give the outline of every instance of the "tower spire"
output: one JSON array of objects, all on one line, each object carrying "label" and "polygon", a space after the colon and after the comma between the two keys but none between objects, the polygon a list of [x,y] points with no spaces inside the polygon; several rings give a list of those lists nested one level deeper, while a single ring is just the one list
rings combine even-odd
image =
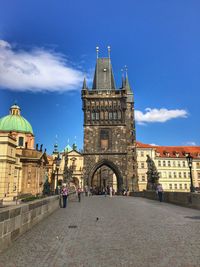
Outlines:
[{"label": "tower spire", "polygon": [[126,73],[125,80],[125,88],[127,91],[131,91],[131,90],[128,78],[128,70],[126,65],[125,68],[125,75]]},{"label": "tower spire", "polygon": [[86,78],[84,77],[82,89],[87,89]]},{"label": "tower spire", "polygon": [[123,68],[121,69],[122,75],[122,84],[121,88],[125,88],[125,84],[124,73],[124,69]]},{"label": "tower spire", "polygon": [[110,58],[111,47],[109,46],[107,47],[108,51],[108,58]]},{"label": "tower spire", "polygon": [[98,60],[99,52],[99,48],[100,47],[96,46],[96,54]]}]

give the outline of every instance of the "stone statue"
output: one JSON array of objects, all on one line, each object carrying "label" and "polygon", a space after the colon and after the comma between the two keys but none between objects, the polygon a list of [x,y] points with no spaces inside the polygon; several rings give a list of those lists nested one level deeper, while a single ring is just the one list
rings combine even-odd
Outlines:
[{"label": "stone statue", "polygon": [[147,157],[147,161],[146,159],[148,171],[147,172],[147,190],[156,190],[156,187],[158,183],[159,179],[159,174],[156,167],[154,162],[148,154]]},{"label": "stone statue", "polygon": [[69,183],[72,179],[73,171],[72,166],[68,167],[68,156],[66,153],[65,158],[65,162],[63,174],[63,182],[65,183]]}]

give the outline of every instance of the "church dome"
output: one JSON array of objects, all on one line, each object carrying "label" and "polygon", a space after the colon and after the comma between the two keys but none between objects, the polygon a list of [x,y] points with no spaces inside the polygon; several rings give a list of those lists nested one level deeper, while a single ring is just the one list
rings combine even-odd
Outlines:
[{"label": "church dome", "polygon": [[12,132],[12,131],[25,133],[29,133],[33,134],[33,130],[31,125],[24,117],[20,115],[20,107],[17,105],[13,105],[10,109],[10,115],[5,116],[0,119],[0,131]]}]

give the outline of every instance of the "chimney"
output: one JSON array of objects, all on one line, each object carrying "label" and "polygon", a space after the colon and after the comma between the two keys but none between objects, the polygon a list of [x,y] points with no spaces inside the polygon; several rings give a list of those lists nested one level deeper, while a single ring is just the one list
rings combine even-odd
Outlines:
[{"label": "chimney", "polygon": [[40,152],[42,152],[43,143],[42,145],[41,143],[40,148]]}]

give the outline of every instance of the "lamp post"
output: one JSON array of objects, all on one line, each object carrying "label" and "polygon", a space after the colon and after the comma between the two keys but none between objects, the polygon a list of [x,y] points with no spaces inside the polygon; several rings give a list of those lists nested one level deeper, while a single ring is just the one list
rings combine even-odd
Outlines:
[{"label": "lamp post", "polygon": [[190,192],[195,192],[193,184],[192,173],[192,166],[193,158],[190,154],[189,152],[186,157],[190,171]]},{"label": "lamp post", "polygon": [[60,162],[61,160],[59,154],[58,155],[55,159],[56,169],[56,185],[55,194],[58,194],[58,177]]}]

